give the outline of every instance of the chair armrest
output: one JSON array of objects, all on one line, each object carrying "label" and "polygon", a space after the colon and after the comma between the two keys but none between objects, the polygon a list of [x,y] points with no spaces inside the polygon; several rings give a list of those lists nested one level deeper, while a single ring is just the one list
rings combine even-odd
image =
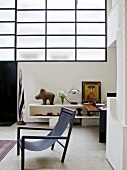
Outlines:
[{"label": "chair armrest", "polygon": [[47,130],[51,131],[53,129],[49,128],[45,128],[33,127],[17,127],[17,142],[20,138],[20,132],[21,128],[23,130]]},{"label": "chair armrest", "polygon": [[29,139],[67,139],[67,137],[65,136],[22,136],[22,140]]},{"label": "chair armrest", "polygon": [[52,130],[52,128],[46,128],[34,127],[17,127],[17,129],[21,130],[19,129],[28,130]]}]

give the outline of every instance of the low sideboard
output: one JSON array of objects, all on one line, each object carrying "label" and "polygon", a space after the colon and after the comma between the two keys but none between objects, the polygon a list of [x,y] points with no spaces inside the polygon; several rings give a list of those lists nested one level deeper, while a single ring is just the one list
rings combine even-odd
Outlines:
[{"label": "low sideboard", "polygon": [[77,108],[81,108],[82,110],[82,116],[77,116],[78,111],[77,113],[76,111],[76,114],[75,119],[79,119],[81,125],[82,123],[82,119],[97,119],[100,117],[95,115],[91,116],[86,116],[86,112],[85,108],[83,104],[75,104],[77,105],[68,104],[60,105],[62,104],[48,105],[43,105],[40,103],[32,103],[30,104],[29,105],[29,118],[36,119],[48,119],[49,123],[50,126],[54,126],[58,119],[58,118],[60,111],[60,110],[62,106],[74,109],[75,111]]}]

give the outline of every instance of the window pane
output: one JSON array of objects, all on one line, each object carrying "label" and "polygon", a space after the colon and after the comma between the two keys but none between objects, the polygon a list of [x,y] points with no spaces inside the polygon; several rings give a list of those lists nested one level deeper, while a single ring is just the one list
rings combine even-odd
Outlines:
[{"label": "window pane", "polygon": [[45,21],[45,12],[43,11],[39,12],[41,11],[31,11],[33,12],[29,11],[25,11],[21,12],[23,11],[18,11],[17,16],[17,21],[20,22],[41,22]]},{"label": "window pane", "polygon": [[78,23],[77,26],[77,34],[105,34],[105,24],[103,23]]},{"label": "window pane", "polygon": [[77,21],[88,22],[104,22],[105,20],[105,11],[77,11]]},{"label": "window pane", "polygon": [[17,0],[17,8],[20,9],[44,9],[45,7],[45,0]]},{"label": "window pane", "polygon": [[0,61],[6,61],[11,60],[9,61],[14,61],[14,49],[0,49]]},{"label": "window pane", "polygon": [[97,60],[97,61],[101,60],[105,60],[105,49],[78,49],[77,52],[77,60]]},{"label": "window pane", "polygon": [[105,7],[105,0],[78,0],[77,8],[80,9],[104,9]]},{"label": "window pane", "polygon": [[75,9],[75,0],[47,0],[47,8],[50,9]]},{"label": "window pane", "polygon": [[0,47],[14,47],[14,38],[16,37],[12,36],[0,36]]},{"label": "window pane", "polygon": [[21,34],[19,35],[24,34],[45,34],[45,24],[41,23],[43,24],[39,24],[35,23],[36,24],[18,24],[17,29],[17,34]]},{"label": "window pane", "polygon": [[47,21],[62,21],[60,22],[65,21],[71,21],[72,22],[73,21],[74,23],[75,19],[75,11],[48,11],[47,14]]},{"label": "window pane", "polygon": [[34,37],[36,36],[31,37],[33,36],[27,36],[29,37],[22,36],[24,37],[18,37],[17,40],[17,47],[44,47],[45,45],[45,37],[41,36],[42,37],[38,36]]},{"label": "window pane", "polygon": [[18,49],[17,52],[17,60],[45,60],[45,50],[43,49],[29,49],[31,50],[27,49]]},{"label": "window pane", "polygon": [[75,34],[75,24],[73,23],[48,23],[47,26],[47,34]]},{"label": "window pane", "polygon": [[15,0],[0,0],[0,8],[15,8]]},{"label": "window pane", "polygon": [[105,47],[105,36],[77,36],[77,46],[80,47]]},{"label": "window pane", "polygon": [[73,49],[50,49],[52,50],[47,50],[47,60],[60,60],[58,61],[63,60],[75,60],[75,50]]},{"label": "window pane", "polygon": [[48,36],[47,39],[47,47],[75,47],[75,37],[73,36]]},{"label": "window pane", "polygon": [[11,23],[0,23],[0,34],[14,34],[15,26],[15,24]]},{"label": "window pane", "polygon": [[0,21],[15,21],[15,11],[13,10],[0,10]]}]

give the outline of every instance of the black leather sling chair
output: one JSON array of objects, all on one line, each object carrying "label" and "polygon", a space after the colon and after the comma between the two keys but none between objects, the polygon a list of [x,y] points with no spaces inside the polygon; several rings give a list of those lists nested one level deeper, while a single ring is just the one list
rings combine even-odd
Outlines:
[{"label": "black leather sling chair", "polygon": [[[55,142],[57,142],[64,148],[62,157],[61,162],[64,162],[65,157],[68,146],[69,141],[72,129],[75,116],[76,112],[77,111],[68,108],[62,107],[61,110],[60,115],[58,121],[53,129],[49,128],[30,127],[17,127],[17,155],[20,155],[20,147],[21,149],[21,170],[24,170],[25,159],[24,158],[25,152],[25,148],[26,150],[35,151],[41,151],[46,149],[50,147],[52,151],[54,148]],[[34,130],[36,135],[36,131],[39,130],[50,130],[50,133],[46,136],[24,136],[20,137],[20,130],[23,130],[21,129],[26,130]],[[67,135],[66,136],[62,136],[62,135],[66,128],[68,131]],[[61,140],[66,140],[64,146],[59,140],[58,142],[59,138]],[[28,141],[28,139],[40,139],[36,141]],[[69,123],[69,127],[67,128],[68,125]]]}]

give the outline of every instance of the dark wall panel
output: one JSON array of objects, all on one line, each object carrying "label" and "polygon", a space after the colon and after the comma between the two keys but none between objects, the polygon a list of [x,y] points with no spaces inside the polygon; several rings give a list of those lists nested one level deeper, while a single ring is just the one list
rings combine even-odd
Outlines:
[{"label": "dark wall panel", "polygon": [[16,122],[17,118],[17,85],[16,80],[17,82],[16,73],[16,63],[14,62],[0,62],[0,122]]}]

